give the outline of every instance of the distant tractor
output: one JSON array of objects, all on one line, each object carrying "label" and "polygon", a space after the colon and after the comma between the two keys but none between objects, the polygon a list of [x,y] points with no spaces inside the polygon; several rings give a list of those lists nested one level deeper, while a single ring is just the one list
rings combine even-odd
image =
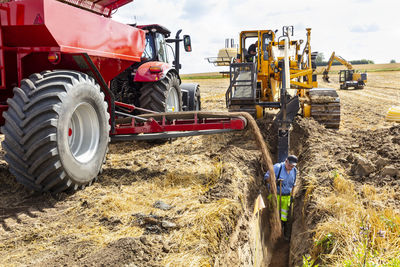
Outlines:
[{"label": "distant tractor", "polygon": [[[245,128],[245,123],[242,119],[214,117],[208,118],[194,112],[183,114],[182,110],[195,111],[200,110],[200,93],[198,84],[182,84],[179,75],[179,44],[183,42],[186,51],[191,51],[191,40],[187,35],[180,39],[180,30],[173,39],[167,39],[171,33],[164,27],[157,25],[138,26],[121,24],[111,19],[111,12],[133,0],[100,0],[96,1],[74,0],[13,0],[0,4],[0,124],[4,139],[2,145],[10,171],[20,183],[33,190],[58,192],[70,189],[74,190],[91,184],[102,170],[110,140],[142,140],[215,133]],[[175,56],[173,66],[168,64],[166,43],[175,43]]]},{"label": "distant tractor", "polygon": [[329,83],[329,77],[328,75],[333,62],[335,60],[342,64],[348,68],[347,70],[340,70],[339,73],[339,77],[340,89],[347,89],[351,87],[352,87],[356,89],[363,89],[365,85],[367,82],[367,73],[360,73],[355,70],[354,69],[350,62],[346,61],[346,60],[339,56],[335,55],[335,52],[333,52],[328,62],[327,66],[323,72],[323,79],[324,81]]}]

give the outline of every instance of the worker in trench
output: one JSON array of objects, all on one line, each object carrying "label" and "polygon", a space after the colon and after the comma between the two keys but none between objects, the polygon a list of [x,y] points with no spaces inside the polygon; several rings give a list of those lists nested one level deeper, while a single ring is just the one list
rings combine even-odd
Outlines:
[{"label": "worker in trench", "polygon": [[[280,208],[280,216],[282,223],[283,231],[285,239],[289,239],[289,233],[288,224],[287,224],[294,192],[294,188],[296,184],[297,171],[296,167],[298,160],[295,155],[289,155],[284,162],[277,163],[273,166],[276,177],[277,189],[277,203]],[[264,177],[264,183],[267,184],[269,191],[269,186],[267,181],[270,175],[268,170]],[[267,200],[271,201],[272,195],[270,193]]]}]

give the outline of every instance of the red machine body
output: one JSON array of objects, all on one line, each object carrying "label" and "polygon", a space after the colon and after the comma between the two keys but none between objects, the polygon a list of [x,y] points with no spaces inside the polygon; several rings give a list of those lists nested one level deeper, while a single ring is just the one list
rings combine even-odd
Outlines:
[{"label": "red machine body", "polygon": [[[0,5],[1,27],[3,43],[4,63],[6,79],[6,84],[2,84],[3,89],[11,87],[23,78],[46,69],[68,69],[81,70],[79,64],[73,58],[74,54],[86,53],[91,59],[106,83],[134,62],[138,62],[144,49],[145,39],[145,33],[141,30],[131,26],[119,23],[108,18],[53,0],[23,0]],[[60,62],[55,67],[48,59],[48,53],[51,51],[60,53]]]},{"label": "red machine body", "polygon": [[[186,52],[191,50],[190,36],[186,35],[181,39],[179,30],[174,39],[168,39],[170,31],[158,25],[139,26],[122,24],[110,19],[112,10],[129,3],[133,0],[14,0],[0,4],[0,124],[4,139],[2,145],[10,171],[20,183],[34,190],[57,192],[85,187],[93,182],[100,171],[105,158],[109,141],[144,140],[219,133],[244,129],[247,122],[242,118],[230,118],[219,114],[200,113],[200,90],[198,84],[182,84],[179,75],[179,43],[183,41]],[[166,42],[175,43],[174,67],[168,64]],[[184,110],[193,112],[171,112]]]},{"label": "red machine body", "polygon": [[[109,18],[112,10],[113,10],[133,1],[131,0],[102,0],[90,2],[82,0],[66,0],[62,1],[50,0],[21,0],[0,4],[0,35],[1,39],[0,54],[0,70],[1,74],[0,91],[0,112],[7,110],[6,100],[11,97],[13,88],[20,85],[20,81],[34,73],[39,73],[45,70],[64,69],[81,71],[89,74],[95,78],[105,92],[107,101],[110,102],[112,98],[104,87],[108,86],[111,80],[135,62],[139,62],[145,47],[145,30],[116,22]],[[138,69],[134,81],[139,82],[152,82],[162,79],[173,67],[167,63],[150,61],[141,65]],[[130,127],[126,125],[121,129],[117,130],[113,134],[134,134],[148,132],[161,132],[159,127],[142,127],[138,129],[127,129]],[[201,126],[196,122],[196,126],[189,127],[186,120],[184,124],[176,124],[172,127],[163,127],[163,131],[192,130],[206,129],[205,124]],[[4,124],[4,120],[1,116],[0,125]],[[213,124],[211,128],[215,129],[215,118]],[[216,128],[226,128],[225,122],[224,125]],[[163,126],[167,124],[159,122]]]},{"label": "red machine body", "polygon": [[134,81],[139,82],[150,82],[157,81],[163,78],[172,68],[172,66],[163,62],[158,62],[150,61],[152,62],[147,62],[141,65],[138,69],[135,76]]},{"label": "red machine body", "polygon": [[[39,73],[44,70],[65,69],[92,73],[96,80],[104,88],[117,75],[135,62],[139,62],[145,43],[145,32],[137,28],[114,21],[107,17],[101,16],[93,12],[88,12],[83,9],[53,0],[23,0],[0,4],[0,19],[1,23],[0,32],[1,38],[0,61],[0,70],[1,74],[0,91],[0,113],[8,108],[4,103],[12,94],[12,88],[19,85],[21,80],[34,73]],[[112,5],[108,10],[130,2],[126,0],[118,1],[99,1],[94,8],[101,4],[106,7]],[[58,57],[57,64],[52,63],[48,58],[51,52]],[[111,96],[106,92],[106,99],[111,102]],[[0,125],[5,124],[1,116]],[[89,56],[91,62],[87,62]]]}]

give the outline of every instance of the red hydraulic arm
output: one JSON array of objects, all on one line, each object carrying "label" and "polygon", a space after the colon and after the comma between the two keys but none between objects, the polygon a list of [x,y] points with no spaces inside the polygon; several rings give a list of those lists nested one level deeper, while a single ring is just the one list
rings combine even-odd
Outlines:
[{"label": "red hydraulic arm", "polygon": [[[116,119],[116,126],[115,131],[111,136],[112,141],[145,140],[171,138],[188,136],[214,134],[237,130],[243,130],[247,124],[247,120],[242,117],[227,117],[226,113],[210,112],[202,112],[198,111],[192,112],[153,113],[136,116],[116,111],[117,114],[129,116],[129,118]],[[119,102],[115,102],[116,107],[131,111],[136,110],[135,106]]]}]

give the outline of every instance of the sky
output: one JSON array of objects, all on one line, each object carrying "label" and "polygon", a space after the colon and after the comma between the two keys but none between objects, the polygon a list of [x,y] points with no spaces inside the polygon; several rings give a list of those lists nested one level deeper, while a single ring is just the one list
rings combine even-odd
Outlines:
[{"label": "sky", "polygon": [[306,28],[311,28],[311,47],[313,52],[322,52],[326,61],[333,51],[348,61],[362,59],[372,60],[376,63],[388,63],[393,59],[400,64],[400,1],[396,0],[282,0],[276,1],[260,0],[135,0],[131,3],[122,7],[113,15],[113,19],[123,23],[152,24],[160,24],[169,29],[173,38],[177,30],[182,29],[182,34],[190,34],[192,43],[192,52],[188,53],[182,49],[181,56],[182,69],[180,73],[198,73],[224,71],[224,67],[217,67],[210,63],[204,58],[217,56],[219,50],[225,46],[225,39],[234,38],[237,44],[240,31],[244,30],[279,29],[277,36],[281,35],[283,26],[294,26],[294,35],[291,40],[306,39]]}]

